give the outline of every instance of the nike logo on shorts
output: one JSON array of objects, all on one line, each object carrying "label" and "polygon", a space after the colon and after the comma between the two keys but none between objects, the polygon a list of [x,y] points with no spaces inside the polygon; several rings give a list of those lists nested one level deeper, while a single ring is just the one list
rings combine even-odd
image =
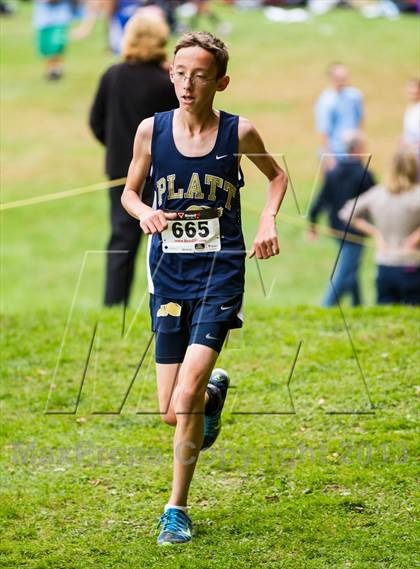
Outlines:
[{"label": "nike logo on shorts", "polygon": [[224,158],[228,156],[228,154],[224,154],[226,155],[220,155],[222,156],[216,155],[216,160],[219,160]]},{"label": "nike logo on shorts", "polygon": [[206,334],[205,338],[211,340],[220,340],[219,338],[211,336],[209,332],[208,334]]},{"label": "nike logo on shorts", "polygon": [[227,310],[233,307],[231,306],[222,306],[224,305],[220,306],[220,309],[223,311]]}]

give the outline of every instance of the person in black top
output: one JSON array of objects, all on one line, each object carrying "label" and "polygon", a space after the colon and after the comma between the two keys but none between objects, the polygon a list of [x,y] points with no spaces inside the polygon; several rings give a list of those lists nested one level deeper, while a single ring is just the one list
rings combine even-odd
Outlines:
[{"label": "person in black top", "polygon": [[[106,174],[111,180],[126,177],[131,160],[134,139],[138,126],[142,121],[158,112],[170,110],[179,106],[174,89],[169,77],[165,48],[169,35],[169,29],[163,17],[157,13],[144,10],[139,11],[128,23],[125,30],[122,52],[124,61],[110,67],[102,76],[90,111],[89,122],[93,134],[106,147]],[[110,188],[111,211],[111,234],[108,245],[104,304],[110,306],[128,302],[134,274],[135,259],[142,233],[138,224],[121,206],[122,186]],[[150,187],[146,187],[144,191],[150,204],[154,190]]]},{"label": "person in black top", "polygon": [[375,182],[373,177],[361,160],[361,156],[364,150],[363,134],[354,131],[347,139],[347,156],[339,161],[333,170],[329,171],[326,176],[323,185],[310,210],[309,217],[310,222],[309,233],[309,240],[316,240],[317,234],[315,223],[322,210],[328,213],[330,227],[338,242],[340,253],[334,272],[321,304],[325,307],[335,306],[346,293],[350,294],[353,307],[361,304],[361,299],[358,272],[363,251],[362,234],[353,228],[349,227],[346,237],[343,241],[346,225],[338,216],[338,212],[348,200],[355,198],[373,186]]}]

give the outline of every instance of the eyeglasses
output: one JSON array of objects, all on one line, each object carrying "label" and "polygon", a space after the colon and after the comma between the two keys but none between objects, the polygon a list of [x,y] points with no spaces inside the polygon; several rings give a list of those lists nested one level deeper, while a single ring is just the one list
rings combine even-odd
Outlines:
[{"label": "eyeglasses", "polygon": [[190,80],[191,84],[198,84],[202,85],[217,79],[217,77],[210,78],[205,75],[200,73],[194,74],[190,76],[186,75],[184,71],[173,71],[173,77],[174,81],[184,83],[186,79]]}]

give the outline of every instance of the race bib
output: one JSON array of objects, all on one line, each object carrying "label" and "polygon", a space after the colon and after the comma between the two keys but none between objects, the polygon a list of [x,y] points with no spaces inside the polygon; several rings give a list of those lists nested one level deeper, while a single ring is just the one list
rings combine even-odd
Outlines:
[{"label": "race bib", "polygon": [[162,248],[164,253],[186,253],[215,252],[221,250],[219,214],[217,208],[208,208],[203,210],[181,211],[177,211],[177,219],[168,221],[168,228],[162,232]]}]

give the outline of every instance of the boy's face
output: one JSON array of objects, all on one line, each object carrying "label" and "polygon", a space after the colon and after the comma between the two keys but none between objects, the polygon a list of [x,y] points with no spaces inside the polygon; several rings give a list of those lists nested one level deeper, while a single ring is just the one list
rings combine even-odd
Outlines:
[{"label": "boy's face", "polygon": [[176,55],[170,69],[170,73],[171,79],[174,84],[177,97],[180,103],[180,107],[190,111],[212,106],[214,97],[217,91],[223,91],[227,86],[229,82],[229,77],[225,76],[221,78],[217,78],[218,70],[213,54],[197,46],[180,49]]}]

